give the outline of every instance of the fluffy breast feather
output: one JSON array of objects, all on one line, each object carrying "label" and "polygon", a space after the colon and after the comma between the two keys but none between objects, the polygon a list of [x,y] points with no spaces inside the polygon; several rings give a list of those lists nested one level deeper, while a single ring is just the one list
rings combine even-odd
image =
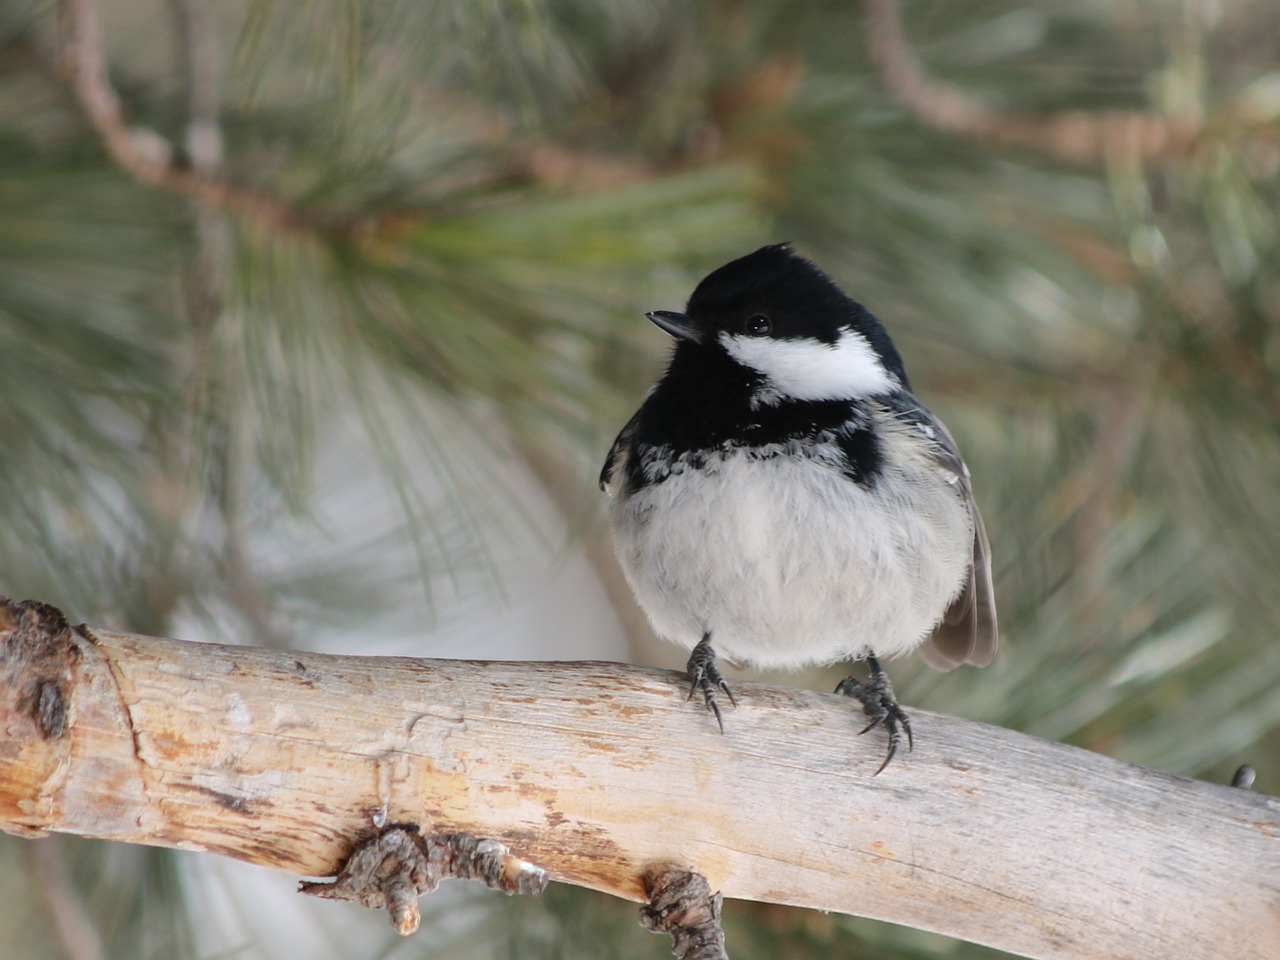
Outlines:
[{"label": "fluffy breast feather", "polygon": [[886,658],[911,651],[928,635],[963,584],[970,561],[973,524],[961,494],[925,448],[907,436],[914,429],[885,413],[876,420],[886,447],[884,474],[871,484],[854,483],[842,469],[838,449],[827,443],[770,452],[740,448],[698,453],[664,458],[661,450],[631,450],[630,455],[662,461],[666,479],[615,495],[611,508],[617,552],[633,590],[659,634],[689,649],[709,630],[717,649],[729,658],[768,667],[791,667],[863,656],[869,649]]}]

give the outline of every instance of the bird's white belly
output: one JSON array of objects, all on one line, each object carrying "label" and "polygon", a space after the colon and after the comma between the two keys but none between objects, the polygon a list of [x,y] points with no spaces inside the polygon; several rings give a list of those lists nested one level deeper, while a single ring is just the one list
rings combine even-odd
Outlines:
[{"label": "bird's white belly", "polygon": [[[715,649],[732,660],[761,666],[790,668],[864,656],[870,650],[885,658],[909,652],[927,637],[959,590],[971,561],[972,521],[958,491],[931,464],[915,463],[869,489],[849,481],[828,461],[781,456],[754,460],[736,453],[715,461],[701,470],[687,469],[611,503],[616,549],[630,585],[658,634],[689,649],[708,631]],[[885,490],[892,489],[896,503],[886,503]]]}]

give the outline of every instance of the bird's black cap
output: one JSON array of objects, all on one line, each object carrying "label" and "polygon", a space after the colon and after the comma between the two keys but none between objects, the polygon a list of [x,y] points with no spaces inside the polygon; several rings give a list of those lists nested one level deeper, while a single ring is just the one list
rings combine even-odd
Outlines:
[{"label": "bird's black cap", "polygon": [[847,327],[863,333],[885,366],[905,388],[910,388],[900,356],[880,322],[863,306],[849,297],[823,269],[796,251],[790,242],[767,245],[713,271],[700,282],[687,302],[685,328],[703,332],[695,337],[686,332],[681,338],[698,342],[710,339],[709,334],[756,312],[768,315],[773,321],[772,336],[778,339],[808,338],[834,343]]}]

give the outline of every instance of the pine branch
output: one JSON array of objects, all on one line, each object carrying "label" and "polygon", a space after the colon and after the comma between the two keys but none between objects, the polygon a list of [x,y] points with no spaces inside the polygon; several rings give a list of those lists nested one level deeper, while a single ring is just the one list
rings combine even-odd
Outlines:
[{"label": "pine branch", "polygon": [[[643,902],[667,865],[702,875],[722,895],[885,918],[1039,958],[1271,957],[1280,938],[1280,800],[1179,778],[988,726],[914,709],[917,750],[874,778],[883,745],[873,734],[859,739],[849,705],[834,696],[741,683],[725,736],[683,694],[684,678],[670,672],[602,663],[514,663],[343,657],[163,640],[68,625],[51,606],[5,601],[0,610],[0,729],[0,828],[25,836],[50,831],[217,853],[307,876],[328,876],[393,823],[450,847],[423,849],[419,872],[430,881],[431,865],[497,854],[485,873],[497,886],[537,867],[552,878]],[[714,934],[672,933],[692,949],[716,949]],[[655,894],[647,915],[658,923],[675,909]],[[719,915],[702,891],[703,910],[681,904],[679,915]]]},{"label": "pine branch", "polygon": [[[319,231],[352,241],[376,239],[383,233],[396,237],[422,216],[419,211],[394,209],[371,214],[348,215],[293,203],[229,182],[218,174],[223,142],[216,124],[216,96],[212,81],[214,53],[200,4],[174,0],[189,66],[188,93],[190,112],[186,144],[191,166],[180,164],[170,143],[158,133],[130,125],[120,99],[109,79],[96,0],[60,0],[59,66],[87,118],[114,163],[142,183],[182,197],[209,211],[221,211],[271,229]],[[531,182],[575,193],[604,192],[653,179],[662,172],[640,161],[620,159],[519,137],[509,121],[474,103],[454,104],[451,111],[481,143],[519,145],[506,166],[482,173],[479,181],[453,184],[456,190],[514,183]]]},{"label": "pine branch", "polygon": [[1109,158],[1119,156],[1150,160],[1165,156],[1186,155],[1206,130],[1203,119],[1129,110],[1098,111],[1070,111],[1052,114],[995,111],[972,95],[929,74],[909,46],[902,24],[898,0],[866,0],[869,52],[885,84],[900,105],[930,127],[946,133],[961,135],[999,147],[1023,147],[1072,163],[1098,166]]},{"label": "pine branch", "polygon": [[197,170],[177,165],[170,144],[156,133],[128,126],[120,100],[108,78],[97,7],[95,0],[62,0],[60,10],[61,38],[59,62],[87,118],[97,132],[112,160],[142,183],[162,188],[211,209],[226,210],[248,219],[278,227],[299,227],[314,217],[268,196],[245,190]]}]

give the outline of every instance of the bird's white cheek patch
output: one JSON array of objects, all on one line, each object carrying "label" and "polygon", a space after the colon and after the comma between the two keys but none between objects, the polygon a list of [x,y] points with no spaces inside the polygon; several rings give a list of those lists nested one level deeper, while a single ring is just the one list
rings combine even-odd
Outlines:
[{"label": "bird's white cheek patch", "polygon": [[869,343],[859,334],[846,332],[833,344],[810,339],[788,340],[721,334],[721,343],[736,360],[764,375],[776,391],[792,399],[812,401],[846,399],[883,393],[895,385]]}]

